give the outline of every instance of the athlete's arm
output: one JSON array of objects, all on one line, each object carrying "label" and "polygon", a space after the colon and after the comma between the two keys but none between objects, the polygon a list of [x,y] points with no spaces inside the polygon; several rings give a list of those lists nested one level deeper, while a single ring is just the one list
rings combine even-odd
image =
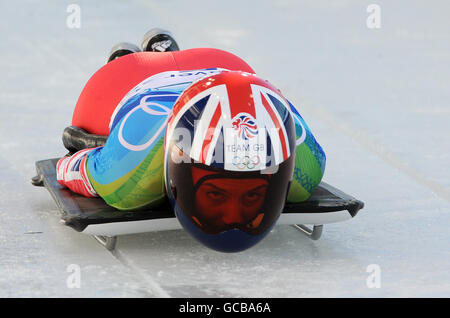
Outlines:
[{"label": "athlete's arm", "polygon": [[287,201],[296,203],[304,201],[309,198],[314,189],[320,184],[325,170],[326,158],[325,152],[315,138],[310,129],[296,108],[290,103],[291,110],[294,116],[296,135],[296,156],[293,179],[291,185],[288,196]]},{"label": "athlete's arm", "polygon": [[89,181],[86,171],[86,164],[87,158],[89,153],[96,148],[88,148],[79,151],[71,156],[67,156],[60,159],[56,165],[57,175],[57,181],[63,186],[68,188],[72,191],[76,193],[80,194],[86,197],[94,197],[98,196],[96,192],[93,188]]}]

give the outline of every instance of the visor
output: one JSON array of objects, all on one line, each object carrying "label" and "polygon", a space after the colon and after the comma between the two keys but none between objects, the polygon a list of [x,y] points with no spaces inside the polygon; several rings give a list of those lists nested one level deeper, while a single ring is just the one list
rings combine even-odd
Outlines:
[{"label": "visor", "polygon": [[206,234],[217,234],[235,229],[240,230],[251,235],[257,235],[262,233],[275,223],[283,209],[292,176],[294,161],[294,156],[290,156],[287,160],[280,164],[274,173],[266,174],[257,171],[247,172],[229,171],[193,162],[187,162],[175,163],[169,159],[169,183],[177,205],[189,220]]}]

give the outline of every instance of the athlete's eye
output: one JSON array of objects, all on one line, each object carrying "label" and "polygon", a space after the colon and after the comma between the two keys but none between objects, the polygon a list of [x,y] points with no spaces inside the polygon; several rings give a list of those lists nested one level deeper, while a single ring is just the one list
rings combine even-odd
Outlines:
[{"label": "athlete's eye", "polygon": [[249,207],[252,206],[260,204],[264,200],[267,190],[267,186],[260,186],[245,193],[241,198],[243,204]]},{"label": "athlete's eye", "polygon": [[244,204],[249,205],[251,205],[257,202],[258,202],[264,197],[263,194],[262,194],[258,192],[247,192],[243,198],[243,200]]},{"label": "athlete's eye", "polygon": [[223,193],[219,191],[215,191],[213,190],[207,192],[207,197],[212,200],[221,202],[225,200],[226,199],[226,195]]}]

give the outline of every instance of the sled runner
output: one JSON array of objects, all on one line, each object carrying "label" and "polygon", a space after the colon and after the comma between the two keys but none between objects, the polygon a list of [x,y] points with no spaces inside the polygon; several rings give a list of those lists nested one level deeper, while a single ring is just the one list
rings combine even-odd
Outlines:
[{"label": "sled runner", "polygon": [[[160,206],[148,210],[136,211],[121,211],[109,206],[100,198],[87,198],[72,192],[68,189],[61,186],[56,179],[56,164],[59,158],[36,161],[37,174],[32,180],[32,184],[36,186],[43,186],[48,190],[58,206],[62,222],[79,232],[93,236],[110,251],[114,249],[117,236],[122,235],[174,229],[180,229],[181,227],[168,201]],[[322,232],[323,224],[344,221],[353,218],[360,209],[364,207],[364,203],[348,195],[323,181],[315,190],[307,201],[295,204],[287,203],[279,219],[276,224],[291,224],[313,240],[319,239]],[[303,224],[313,225],[312,229]]]}]

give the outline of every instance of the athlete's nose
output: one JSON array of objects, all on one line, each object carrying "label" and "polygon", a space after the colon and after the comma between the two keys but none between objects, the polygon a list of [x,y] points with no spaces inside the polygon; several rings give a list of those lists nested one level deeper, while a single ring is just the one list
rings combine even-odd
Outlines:
[{"label": "athlete's nose", "polygon": [[242,213],[238,200],[230,200],[226,206],[224,207],[225,211],[225,213],[222,219],[225,224],[236,224],[243,223],[244,220],[242,216]]}]

